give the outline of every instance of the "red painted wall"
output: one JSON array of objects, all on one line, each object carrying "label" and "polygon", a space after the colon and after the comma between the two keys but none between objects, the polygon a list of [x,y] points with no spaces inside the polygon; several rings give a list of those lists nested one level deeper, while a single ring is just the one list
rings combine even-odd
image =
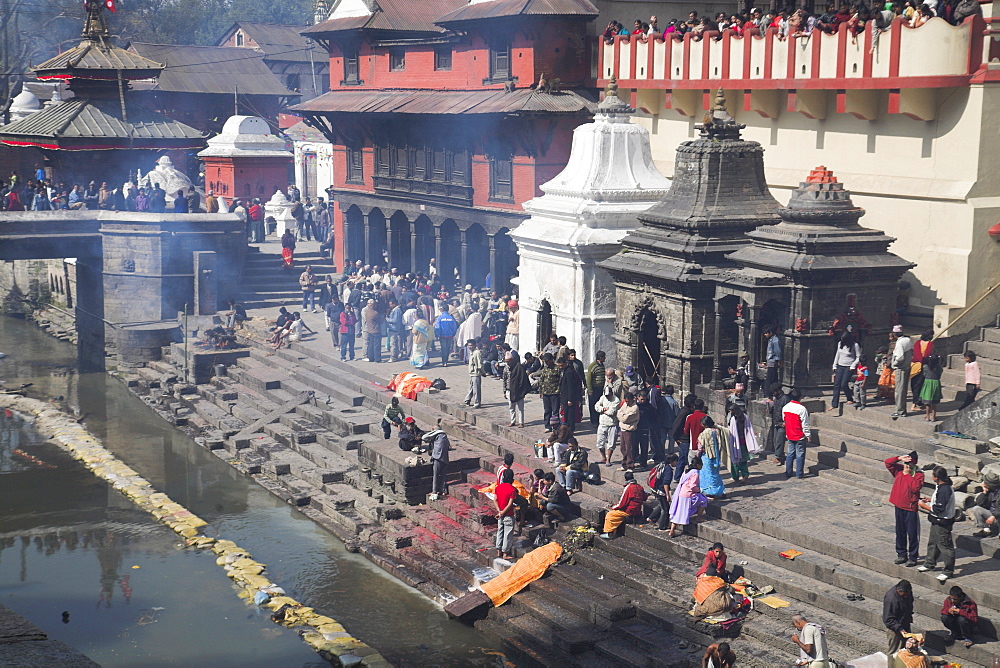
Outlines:
[{"label": "red painted wall", "polygon": [[[406,47],[404,71],[390,71],[390,48],[364,43],[360,46],[359,67],[362,86],[341,86],[344,73],[342,47],[336,43],[331,45],[330,72],[330,90],[398,88],[407,89],[458,90],[501,88],[503,83],[484,85],[483,80],[489,77],[489,43],[483,35],[472,32],[461,41],[452,44],[452,70],[438,71],[434,69],[434,45],[420,44]],[[589,81],[589,44],[580,22],[562,19],[541,19],[511,35],[511,69],[520,89],[536,82],[543,72],[549,78],[559,78],[563,84],[584,85]]]},{"label": "red painted wall", "polygon": [[214,190],[216,194],[226,197],[228,201],[234,198],[259,198],[266,202],[278,190],[284,191],[288,185],[288,168],[293,159],[289,158],[243,158],[205,157],[206,189]]}]

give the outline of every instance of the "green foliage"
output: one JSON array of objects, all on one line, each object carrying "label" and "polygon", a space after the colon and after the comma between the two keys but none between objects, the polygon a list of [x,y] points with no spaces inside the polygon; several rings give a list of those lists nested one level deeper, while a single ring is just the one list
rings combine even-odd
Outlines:
[{"label": "green foliage", "polygon": [[313,10],[313,0],[286,0],[280,3],[269,0],[121,0],[117,14],[108,15],[111,31],[119,36],[121,43],[132,41],[175,44],[215,45],[231,25],[237,21],[258,22],[307,26],[311,21]]}]

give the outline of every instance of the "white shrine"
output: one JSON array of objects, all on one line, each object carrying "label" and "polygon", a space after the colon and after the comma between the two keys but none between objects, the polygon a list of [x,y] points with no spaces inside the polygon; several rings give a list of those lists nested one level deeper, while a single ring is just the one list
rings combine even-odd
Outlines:
[{"label": "white shrine", "polygon": [[612,79],[592,121],[575,129],[568,166],[556,177],[539,187],[545,194],[522,205],[531,216],[509,234],[519,248],[520,339],[522,351],[538,351],[546,342],[550,331],[567,338],[569,346],[577,350],[577,357],[588,364],[599,349],[607,352],[608,366],[615,366],[615,291],[612,278],[596,264],[620,251],[623,237],[638,226],[637,215],[652,206],[667,192],[670,183],[653,165],[648,130],[629,122],[633,110],[617,96],[617,86]]}]

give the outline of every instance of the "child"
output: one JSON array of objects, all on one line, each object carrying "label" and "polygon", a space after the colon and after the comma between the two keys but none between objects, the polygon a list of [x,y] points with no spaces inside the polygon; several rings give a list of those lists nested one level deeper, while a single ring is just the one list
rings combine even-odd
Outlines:
[{"label": "child", "polygon": [[932,422],[936,421],[936,408],[942,397],[940,378],[942,374],[939,355],[932,355],[924,359],[923,371],[924,375],[924,381],[920,393],[920,398],[924,403],[926,412],[925,419]]},{"label": "child", "polygon": [[894,391],[895,383],[893,371],[889,363],[888,346],[883,346],[878,349],[876,355],[877,371],[879,375],[877,394],[877,398],[885,400],[891,404],[894,400]]},{"label": "child", "polygon": [[959,410],[962,410],[975,401],[977,395],[981,388],[981,374],[975,352],[969,351],[964,354],[965,362],[965,382],[966,396]]},{"label": "child", "polygon": [[863,355],[859,357],[856,368],[856,376],[854,382],[855,410],[863,410],[866,406],[866,385],[869,374],[869,370],[866,356]]}]

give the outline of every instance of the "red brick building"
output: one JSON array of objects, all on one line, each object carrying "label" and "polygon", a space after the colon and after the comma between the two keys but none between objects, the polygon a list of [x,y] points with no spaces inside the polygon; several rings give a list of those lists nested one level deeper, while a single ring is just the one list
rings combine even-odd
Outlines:
[{"label": "red brick building", "polygon": [[359,259],[379,265],[386,249],[392,266],[404,271],[425,270],[433,256],[443,278],[458,270],[462,281],[483,286],[489,273],[495,287],[504,288],[517,267],[516,250],[507,233],[527,217],[520,205],[540,193],[538,186],[558,174],[568,161],[573,129],[589,117],[591,99],[580,94],[591,74],[585,27],[598,13],[589,0],[494,0],[470,5],[460,0],[430,0],[421,3],[385,0],[372,12],[363,3],[344,0],[328,19],[302,32],[329,48],[331,91],[293,108],[332,142],[334,182],[328,192],[335,205],[336,263]]}]

